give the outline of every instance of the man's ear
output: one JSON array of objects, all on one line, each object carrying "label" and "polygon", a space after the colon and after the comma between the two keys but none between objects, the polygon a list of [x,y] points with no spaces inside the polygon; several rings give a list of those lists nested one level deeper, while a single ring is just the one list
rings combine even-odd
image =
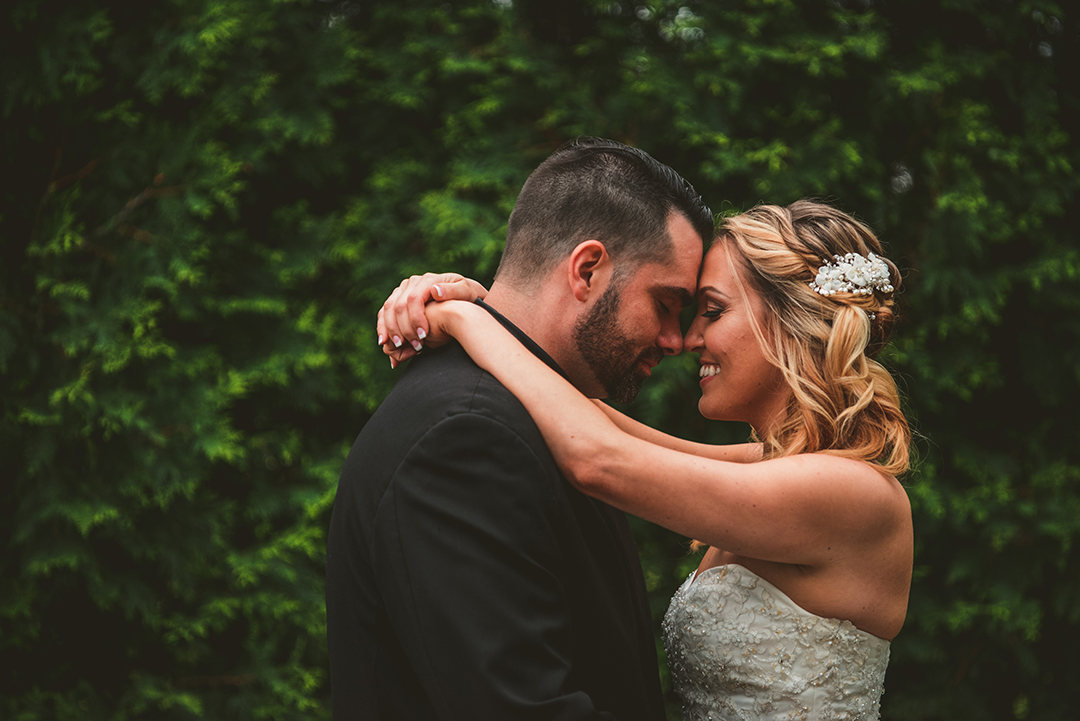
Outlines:
[{"label": "man's ear", "polygon": [[567,269],[569,286],[576,300],[584,303],[592,296],[605,289],[613,274],[613,264],[604,244],[598,240],[589,239],[576,246],[570,255]]}]

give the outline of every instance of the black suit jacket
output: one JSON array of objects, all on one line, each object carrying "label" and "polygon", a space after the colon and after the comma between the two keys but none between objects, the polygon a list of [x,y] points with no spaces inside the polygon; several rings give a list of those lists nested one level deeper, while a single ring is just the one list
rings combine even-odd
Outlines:
[{"label": "black suit jacket", "polygon": [[[664,716],[652,630],[640,565],[624,514],[575,490],[560,474],[533,421],[515,397],[453,344],[418,356],[359,435],[349,455],[340,480],[330,526],[327,565],[327,613],[334,719],[338,721],[357,719],[467,719],[471,721],[530,719],[606,719],[659,721]],[[552,359],[516,328],[492,312],[536,354],[558,370]]]}]

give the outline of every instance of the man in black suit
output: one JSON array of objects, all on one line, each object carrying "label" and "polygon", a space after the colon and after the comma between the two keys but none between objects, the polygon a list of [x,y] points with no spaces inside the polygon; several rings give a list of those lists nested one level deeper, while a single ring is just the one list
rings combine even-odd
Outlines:
[{"label": "man in black suit", "polygon": [[[531,418],[512,394],[470,360],[458,344],[451,344],[416,357],[357,438],[342,472],[328,536],[327,609],[334,719],[362,719],[558,719],[661,720],[664,716],[650,617],[639,560],[623,513],[578,492],[562,478]],[[682,350],[678,312],[693,299],[703,243],[713,232],[712,215],[681,176],[644,153],[612,141],[585,138],[560,149],[534,171],[523,188],[509,222],[506,249],[484,306],[532,351],[590,397],[628,402],[661,357]]]}]

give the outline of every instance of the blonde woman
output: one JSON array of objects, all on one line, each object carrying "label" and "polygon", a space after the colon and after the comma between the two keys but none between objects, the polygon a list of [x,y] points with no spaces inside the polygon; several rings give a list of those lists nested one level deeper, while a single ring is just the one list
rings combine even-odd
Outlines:
[{"label": "blonde woman", "polygon": [[912,570],[913,541],[910,505],[898,478],[908,467],[909,432],[892,378],[872,357],[889,340],[899,275],[869,228],[837,209],[802,200],[787,207],[762,206],[725,220],[703,262],[697,294],[697,312],[683,346],[700,357],[701,412],[706,418],[749,422],[757,442],[720,448],[680,440],[644,426],[584,396],[524,348],[477,304],[460,302],[432,303],[418,314],[419,299],[475,299],[475,286],[463,281],[433,283],[434,275],[404,283],[380,312],[380,335],[437,345],[451,336],[487,371],[514,393],[531,415],[567,479],[585,493],[707,545],[701,564],[676,593],[664,620],[665,646],[685,719],[877,719],[891,642],[904,623]]}]

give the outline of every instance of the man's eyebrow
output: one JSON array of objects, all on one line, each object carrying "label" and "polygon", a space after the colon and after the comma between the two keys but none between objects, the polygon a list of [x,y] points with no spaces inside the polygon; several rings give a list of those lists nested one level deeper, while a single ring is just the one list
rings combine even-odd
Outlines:
[{"label": "man's eyebrow", "polygon": [[670,286],[666,285],[659,288],[660,292],[677,298],[684,308],[694,304],[694,295],[690,293],[684,288],[680,286]]}]

